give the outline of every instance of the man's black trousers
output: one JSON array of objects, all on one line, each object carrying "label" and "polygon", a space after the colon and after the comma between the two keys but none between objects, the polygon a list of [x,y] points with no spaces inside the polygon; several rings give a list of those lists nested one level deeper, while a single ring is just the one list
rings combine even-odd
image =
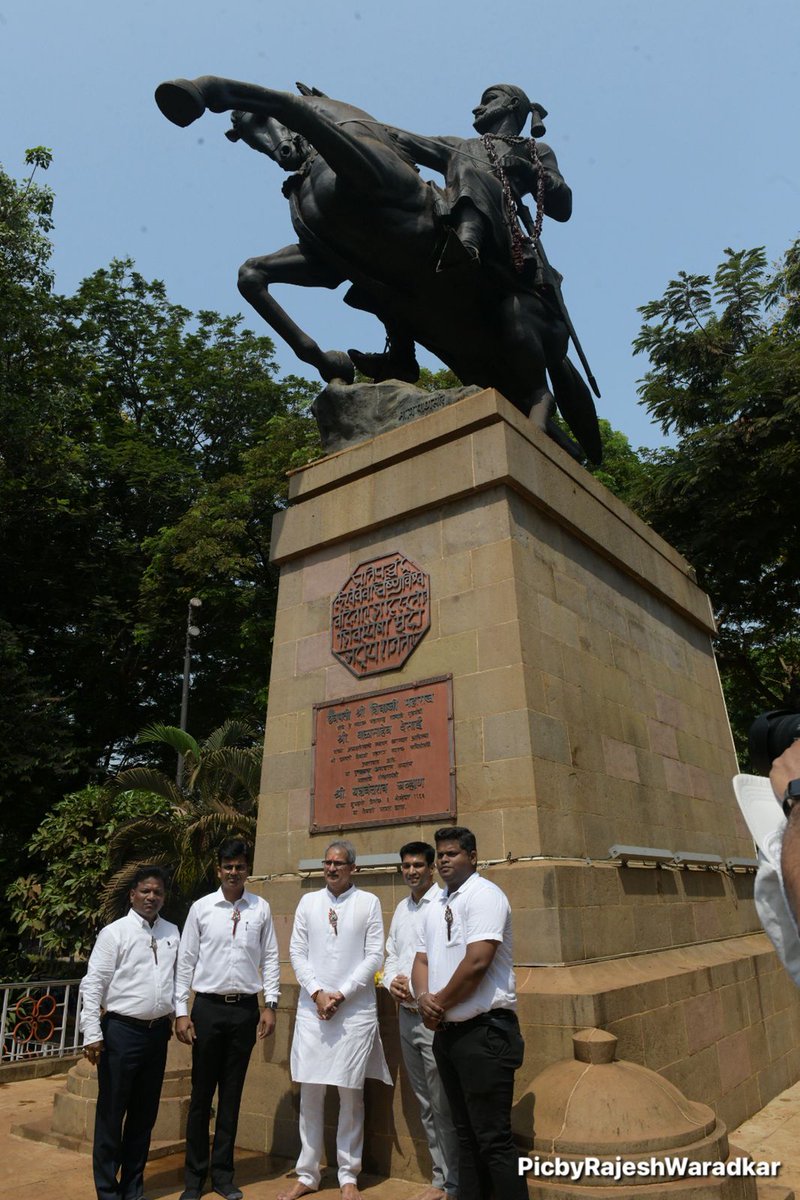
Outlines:
[{"label": "man's black trousers", "polygon": [[149,1029],[109,1013],[102,1018],[103,1048],[98,1064],[98,1092],[93,1149],[93,1171],[98,1200],[139,1200],[143,1193],[143,1176],[150,1145],[151,1133],[157,1116],[171,1022],[166,1018]]},{"label": "man's black trousers", "polygon": [[[192,1059],[192,1088],[186,1134],[185,1190],[200,1192],[210,1170],[212,1186],[229,1186],[234,1182],[234,1148],[241,1098],[250,1055],[255,1042],[259,1016],[258,1000],[255,995],[241,998],[237,1003],[226,1003],[223,997],[198,994],[195,998],[191,1015],[196,1035]],[[215,1089],[217,1098],[213,1152],[210,1153],[209,1122]]]},{"label": "man's black trousers", "polygon": [[459,1200],[528,1200],[526,1179],[518,1174],[518,1150],[513,1140],[510,1121],[515,1071],[522,1063],[524,1047],[516,1015],[509,1010],[496,1010],[436,1032],[433,1043],[434,1054],[448,1099],[459,1143]]}]

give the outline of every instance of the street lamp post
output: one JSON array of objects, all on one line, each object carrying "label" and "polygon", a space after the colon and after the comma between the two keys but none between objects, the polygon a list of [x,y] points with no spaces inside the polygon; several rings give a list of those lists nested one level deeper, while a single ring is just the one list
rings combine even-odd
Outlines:
[{"label": "street lamp post", "polygon": [[[195,623],[196,615],[196,610],[202,606],[202,599],[193,596],[189,601],[187,620],[180,719],[180,729],[185,732],[187,728],[188,710],[191,664],[191,646],[192,638],[199,635],[200,630]],[[178,758],[176,776],[176,784],[179,789],[183,787],[184,756],[179,753]]]}]

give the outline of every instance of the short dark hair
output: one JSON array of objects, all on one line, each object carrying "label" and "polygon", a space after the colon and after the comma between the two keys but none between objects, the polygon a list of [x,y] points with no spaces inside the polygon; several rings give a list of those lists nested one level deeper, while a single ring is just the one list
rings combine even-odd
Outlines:
[{"label": "short dark hair", "polygon": [[131,879],[129,890],[133,890],[142,882],[146,879],[154,878],[159,880],[166,891],[169,884],[169,878],[165,869],[157,865],[143,865],[136,869]]},{"label": "short dark hair", "polygon": [[405,843],[399,851],[399,855],[401,862],[407,856],[415,856],[424,855],[427,865],[432,866],[435,859],[435,848],[427,842],[417,841]]},{"label": "short dark hair", "polygon": [[466,827],[456,826],[444,827],[437,830],[434,835],[435,841],[437,845],[441,842],[448,841],[457,842],[460,848],[468,852],[476,851],[477,847],[474,833]]},{"label": "short dark hair", "polygon": [[240,838],[233,837],[228,839],[221,844],[217,851],[217,862],[220,866],[223,861],[241,856],[245,858],[249,867],[252,863],[250,846],[246,841]]}]

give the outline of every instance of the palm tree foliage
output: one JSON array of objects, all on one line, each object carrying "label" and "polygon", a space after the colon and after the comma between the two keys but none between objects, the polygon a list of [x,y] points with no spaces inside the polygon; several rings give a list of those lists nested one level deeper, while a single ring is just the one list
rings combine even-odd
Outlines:
[{"label": "palm tree foliage", "polygon": [[257,729],[240,721],[228,720],[201,742],[175,726],[153,724],[140,734],[139,743],[161,745],[184,756],[183,787],[159,767],[142,765],[120,771],[109,786],[115,791],[159,798],[166,802],[162,810],[135,817],[118,827],[109,840],[113,873],[101,893],[103,919],[114,920],[126,911],[130,878],[139,865],[156,863],[171,872],[172,886],[164,914],[180,923],[194,900],[215,886],[216,849],[227,838],[239,836],[252,844],[255,834],[262,751]]}]

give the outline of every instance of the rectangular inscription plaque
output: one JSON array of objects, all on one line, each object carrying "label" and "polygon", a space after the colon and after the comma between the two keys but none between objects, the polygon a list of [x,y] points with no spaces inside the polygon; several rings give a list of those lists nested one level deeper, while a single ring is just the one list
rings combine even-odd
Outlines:
[{"label": "rectangular inscription plaque", "polygon": [[443,676],[402,687],[376,691],[314,705],[314,757],[310,832],[453,818],[455,810],[455,781],[452,703],[452,676]]}]

